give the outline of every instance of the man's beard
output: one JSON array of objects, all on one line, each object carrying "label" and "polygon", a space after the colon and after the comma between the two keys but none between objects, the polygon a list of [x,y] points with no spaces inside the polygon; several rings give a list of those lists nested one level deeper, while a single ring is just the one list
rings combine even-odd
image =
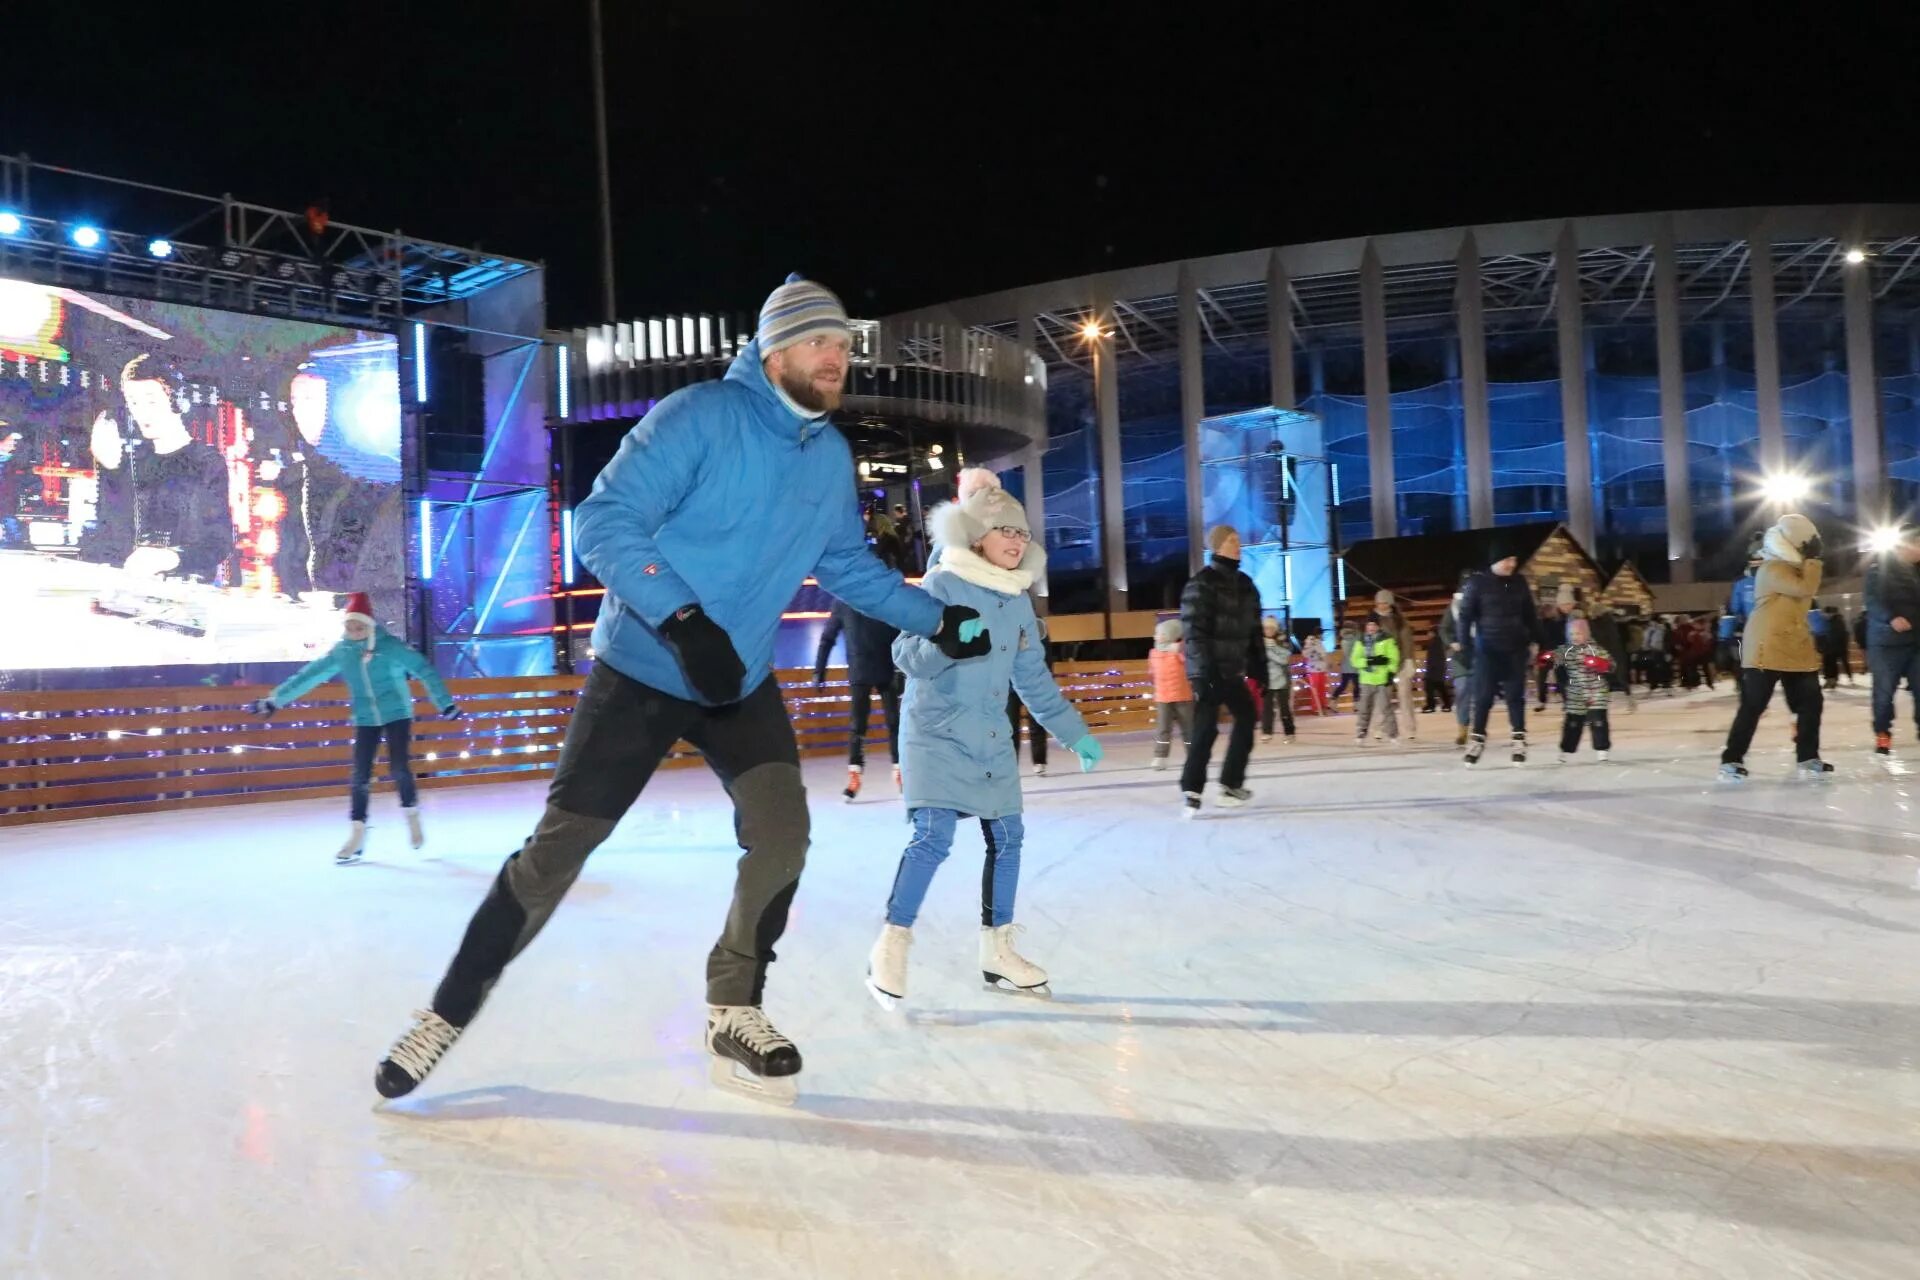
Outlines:
[{"label": "man's beard", "polygon": [[843,393],[841,388],[823,389],[806,376],[787,370],[780,378],[780,385],[787,395],[803,408],[813,413],[827,413],[836,410],[842,405]]}]

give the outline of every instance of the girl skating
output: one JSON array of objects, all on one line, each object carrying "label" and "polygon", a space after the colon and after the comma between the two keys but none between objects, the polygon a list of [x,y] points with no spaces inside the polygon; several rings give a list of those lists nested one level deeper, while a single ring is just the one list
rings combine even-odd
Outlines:
[{"label": "girl skating", "polygon": [[867,987],[882,1007],[895,1008],[907,995],[907,963],[913,925],[938,866],[948,855],[960,818],[977,817],[987,844],[979,951],[982,979],[991,987],[1047,994],[1047,973],[1015,951],[1015,898],[1024,832],[1017,751],[1003,713],[1010,685],[1049,733],[1071,744],[1086,771],[1104,754],[1080,716],[1061,694],[1046,668],[1038,622],[1026,593],[1044,566],[1044,553],[1032,539],[1024,510],[989,471],[971,468],[959,476],[959,501],[939,507],[927,522],[939,559],[924,581],[925,590],[945,603],[976,609],[994,639],[983,656],[957,660],[916,636],[902,636],[894,646],[894,660],[908,678],[901,719],[905,801],[913,833],[895,877],[884,926],[871,951]]},{"label": "girl skating", "polygon": [[373,764],[382,739],[387,745],[389,773],[396,785],[412,848],[419,848],[425,840],[417,803],[416,783],[409,765],[413,699],[408,680],[417,678],[440,713],[452,719],[460,714],[448,690],[427,659],[375,623],[369,596],[356,592],[347,600],[342,641],[287,679],[252,707],[256,714],[268,716],[330,679],[339,679],[347,687],[356,731],[350,788],[350,833],[335,857],[337,865],[356,863],[363,853]]}]

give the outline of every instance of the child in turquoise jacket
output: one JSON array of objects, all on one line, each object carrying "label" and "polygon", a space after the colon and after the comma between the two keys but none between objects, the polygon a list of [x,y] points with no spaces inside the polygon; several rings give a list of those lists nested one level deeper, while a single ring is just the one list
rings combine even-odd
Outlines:
[{"label": "child in turquoise jacket", "polygon": [[409,679],[418,679],[442,715],[455,719],[461,714],[445,685],[428,660],[375,622],[367,593],[354,593],[349,599],[344,619],[344,639],[276,687],[268,697],[253,704],[255,713],[266,717],[330,679],[339,679],[347,687],[356,731],[350,787],[351,825],[349,838],[335,857],[340,866],[357,861],[363,852],[372,768],[381,740],[386,741],[390,774],[397,787],[412,847],[421,847],[424,837],[417,805],[417,787],[409,764],[413,700]]}]

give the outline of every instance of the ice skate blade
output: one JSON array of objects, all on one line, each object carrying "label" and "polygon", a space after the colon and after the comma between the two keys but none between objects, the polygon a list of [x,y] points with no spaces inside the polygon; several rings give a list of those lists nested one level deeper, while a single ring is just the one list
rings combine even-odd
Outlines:
[{"label": "ice skate blade", "polygon": [[889,1014],[898,1014],[904,1011],[905,997],[894,995],[879,988],[870,977],[863,981],[865,988],[879,1006]]},{"label": "ice skate blade", "polygon": [[341,867],[354,865],[360,862],[363,856],[364,850],[358,850],[346,855],[336,854],[335,865]]},{"label": "ice skate blade", "polygon": [[716,1055],[710,1059],[709,1070],[710,1083],[719,1089],[753,1101],[786,1107],[794,1106],[797,1098],[797,1076],[771,1077],[758,1077],[731,1059]]},{"label": "ice skate blade", "polygon": [[983,972],[982,976],[985,989],[1002,993],[1049,1001],[1053,998],[1049,982],[1043,982],[1031,987],[1018,987],[1003,977]]}]

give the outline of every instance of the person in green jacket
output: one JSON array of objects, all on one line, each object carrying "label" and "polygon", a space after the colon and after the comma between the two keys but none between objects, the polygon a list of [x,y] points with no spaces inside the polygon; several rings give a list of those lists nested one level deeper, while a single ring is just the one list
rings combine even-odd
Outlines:
[{"label": "person in green jacket", "polygon": [[381,740],[386,741],[390,775],[397,788],[412,848],[420,848],[424,841],[415,781],[409,764],[413,698],[408,680],[417,678],[443,716],[457,719],[461,714],[446,686],[426,658],[375,622],[367,593],[355,593],[349,598],[344,619],[344,639],[276,687],[268,697],[253,704],[252,710],[265,718],[332,678],[346,685],[356,728],[350,786],[351,824],[349,837],[335,857],[338,865],[355,863],[363,853],[372,768]]},{"label": "person in green jacket", "polygon": [[1398,644],[1392,636],[1384,634],[1379,614],[1370,614],[1366,620],[1364,633],[1353,645],[1348,655],[1348,668],[1357,674],[1359,683],[1357,741],[1365,743],[1374,711],[1378,709],[1390,745],[1398,743],[1398,725],[1390,681],[1401,665],[1401,656]]}]

